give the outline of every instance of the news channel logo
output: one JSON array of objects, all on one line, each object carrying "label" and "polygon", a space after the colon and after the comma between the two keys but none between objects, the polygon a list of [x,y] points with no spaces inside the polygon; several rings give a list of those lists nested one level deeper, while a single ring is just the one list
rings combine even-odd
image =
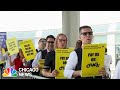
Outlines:
[{"label": "news channel logo", "polygon": [[29,76],[27,77],[32,76],[32,72],[38,72],[40,70],[37,68],[19,68],[19,70],[17,71],[13,68],[8,68],[6,69],[5,69],[2,75],[4,77],[16,77],[21,76],[19,77],[23,76],[21,77]]},{"label": "news channel logo", "polygon": [[5,69],[2,75],[4,77],[17,77],[18,76],[17,71],[13,68],[9,68]]}]

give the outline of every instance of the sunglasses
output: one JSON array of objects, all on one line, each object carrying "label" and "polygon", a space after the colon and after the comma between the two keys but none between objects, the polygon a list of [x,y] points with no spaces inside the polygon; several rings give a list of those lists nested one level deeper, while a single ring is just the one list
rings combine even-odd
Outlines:
[{"label": "sunglasses", "polygon": [[85,33],[80,33],[85,36],[88,34],[89,35],[93,35],[93,32],[83,32]]},{"label": "sunglasses", "polygon": [[55,42],[51,41],[46,41],[49,43],[53,44]]}]

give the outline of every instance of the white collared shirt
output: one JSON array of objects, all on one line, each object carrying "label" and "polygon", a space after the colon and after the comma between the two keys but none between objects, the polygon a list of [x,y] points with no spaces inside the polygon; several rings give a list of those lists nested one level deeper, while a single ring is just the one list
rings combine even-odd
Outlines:
[{"label": "white collared shirt", "polygon": [[[65,77],[69,79],[73,78],[72,77],[73,72],[75,71],[76,66],[78,62],[78,58],[76,52],[74,51],[72,52],[71,52],[67,61],[67,63],[65,67],[64,74]],[[110,67],[110,63],[113,63],[111,62],[112,60],[112,59],[110,55],[105,55],[105,62],[104,60],[105,68],[106,72],[110,75],[108,76],[111,77]]]},{"label": "white collared shirt", "polygon": [[112,79],[120,79],[120,62],[119,60],[116,66],[115,71],[114,71]]},{"label": "white collared shirt", "polygon": [[[38,61],[43,58],[42,57],[41,51],[37,53],[32,63],[32,67],[34,67],[38,65]],[[48,52],[49,52],[48,48],[47,51]]]},{"label": "white collared shirt", "polygon": [[38,61],[42,58],[41,51],[37,53],[32,63],[32,67],[34,67],[38,65]]}]

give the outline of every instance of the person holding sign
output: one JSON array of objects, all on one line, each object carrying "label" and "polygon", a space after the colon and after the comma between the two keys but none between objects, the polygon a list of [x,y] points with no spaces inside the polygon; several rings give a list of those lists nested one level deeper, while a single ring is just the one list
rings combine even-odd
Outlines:
[{"label": "person holding sign", "polygon": [[36,49],[37,53],[39,50],[44,50],[46,46],[46,39],[45,38],[41,38],[38,43],[38,48]]},{"label": "person holding sign", "polygon": [[11,66],[16,65],[14,66],[15,70],[17,70],[18,72],[19,68],[24,68],[31,67],[26,64],[28,64],[25,58],[24,57],[22,50],[23,49],[19,49],[19,53],[18,53],[16,58],[15,58],[13,62],[10,60],[10,64]]},{"label": "person holding sign", "polygon": [[[36,57],[38,52],[39,54],[39,52],[44,50],[46,46],[46,39],[45,38],[41,38],[38,42],[38,48],[36,50]],[[32,64],[34,60],[34,59],[33,59],[28,62],[32,65],[30,66],[33,67]]]},{"label": "person holding sign", "polygon": [[[0,61],[5,61],[6,65],[5,63],[5,68],[8,68],[13,67],[15,66],[10,66],[10,58],[12,62],[16,57],[18,55],[16,54],[11,55],[11,57],[9,57],[10,54],[9,53],[6,47],[5,49],[5,53],[4,54],[0,54],[0,58],[1,57]],[[2,52],[0,48],[0,53]]]},{"label": "person holding sign", "polygon": [[[82,78],[81,75],[81,71],[82,73],[81,69],[82,55],[82,48],[79,48],[70,53],[70,55],[67,61],[67,63],[65,67],[64,74],[65,77],[70,79],[71,78]],[[82,46],[84,46],[86,44],[91,44],[92,42],[93,36],[93,32],[91,27],[89,26],[83,26],[79,28],[80,38],[80,39],[82,42]],[[107,67],[106,70],[104,66],[103,68],[101,68],[98,72],[101,76],[96,77],[99,78],[107,78],[111,75],[109,75],[109,70],[107,70]],[[96,78],[94,77],[89,77],[92,78]],[[106,66],[106,62],[105,65]]]},{"label": "person holding sign", "polygon": [[[42,61],[43,58],[44,60],[48,52],[52,51],[53,49],[54,51],[54,45],[55,37],[52,35],[48,35],[46,38],[46,49],[42,51],[39,51],[36,55],[32,63],[32,67],[41,69],[43,68],[40,66],[43,66],[39,64],[40,59]],[[35,75],[39,75],[41,73],[39,72],[37,73],[32,73]]]},{"label": "person holding sign", "polygon": [[[42,72],[43,76],[51,78],[53,78],[54,80],[55,76],[59,73],[56,69],[55,71],[55,51],[54,50],[49,52],[48,51],[47,57],[46,55],[44,66]],[[61,33],[62,34],[58,34],[54,44],[55,48],[60,49],[65,49],[67,46],[67,39],[66,35]]]}]

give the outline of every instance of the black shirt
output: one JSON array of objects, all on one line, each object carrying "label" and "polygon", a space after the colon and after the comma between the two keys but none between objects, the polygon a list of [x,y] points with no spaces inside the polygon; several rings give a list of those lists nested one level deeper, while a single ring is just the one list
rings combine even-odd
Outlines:
[{"label": "black shirt", "polygon": [[51,73],[55,68],[55,51],[54,50],[49,52],[48,52],[46,56],[44,65],[43,69],[49,69],[47,70],[51,69]]}]

